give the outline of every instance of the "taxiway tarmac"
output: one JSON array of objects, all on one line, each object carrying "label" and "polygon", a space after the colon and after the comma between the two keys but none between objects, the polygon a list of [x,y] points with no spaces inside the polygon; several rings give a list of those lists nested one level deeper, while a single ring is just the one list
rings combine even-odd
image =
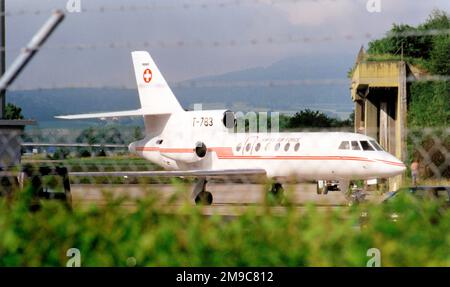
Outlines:
[{"label": "taxiway tarmac", "polygon": [[[72,186],[72,200],[74,208],[80,208],[94,204],[103,206],[106,202],[103,192],[108,192],[114,197],[126,196],[128,199],[123,202],[124,206],[132,208],[135,204],[134,199],[142,198],[152,193],[156,193],[163,203],[178,194],[175,200],[168,204],[168,207],[175,207],[180,206],[189,201],[192,202],[190,197],[193,186],[188,184],[182,187],[166,184],[136,185],[130,184],[100,185],[77,184]],[[258,207],[263,206],[266,196],[266,186],[259,184],[241,184],[219,183],[209,183],[208,190],[212,192],[214,197],[214,201],[212,206],[203,207],[203,214],[235,215],[240,214],[250,207]],[[326,195],[318,195],[316,192],[316,185],[312,184],[297,184],[285,186],[285,193],[288,197],[290,202],[296,209],[305,210],[307,204],[312,203],[320,210],[327,210],[346,207],[348,202],[342,193],[338,191],[330,192]],[[282,212],[285,208],[281,206],[273,207],[276,212]]]}]

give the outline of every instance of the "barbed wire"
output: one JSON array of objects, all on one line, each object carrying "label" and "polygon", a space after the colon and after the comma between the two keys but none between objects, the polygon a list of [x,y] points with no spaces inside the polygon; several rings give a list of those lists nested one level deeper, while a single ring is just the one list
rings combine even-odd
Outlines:
[{"label": "barbed wire", "polygon": [[[345,78],[330,78],[328,79],[305,79],[283,80],[253,80],[249,81],[237,80],[224,81],[214,80],[209,81],[205,80],[191,80],[180,82],[169,83],[168,85],[172,88],[235,88],[265,87],[270,88],[294,86],[308,86],[331,85],[351,85],[351,79]],[[84,82],[82,83],[70,83],[54,84],[34,86],[27,85],[15,84],[8,91],[46,90],[59,89],[73,89],[77,88],[102,89],[136,89],[136,84],[99,84],[96,82]],[[424,75],[417,78],[413,76],[406,77],[406,82],[446,81],[450,81],[450,76],[438,75]],[[364,78],[368,81],[379,81],[383,78]]]},{"label": "barbed wire", "polygon": [[[363,37],[368,39],[372,39],[372,34],[368,33],[363,35],[343,35],[339,37],[333,36],[316,37],[292,35],[284,36],[270,36],[263,38],[257,38],[242,40],[231,39],[229,40],[216,40],[206,41],[198,39],[199,40],[155,41],[133,42],[115,42],[93,43],[59,44],[57,45],[51,44],[38,48],[41,50],[80,50],[113,49],[126,49],[149,48],[228,48],[248,46],[267,45],[278,45],[300,43],[308,43],[329,42],[340,38],[346,40],[351,40],[355,38]],[[18,47],[10,47],[5,49],[8,51],[19,51],[24,48]]]},{"label": "barbed wire", "polygon": [[431,36],[450,35],[450,29],[429,29],[425,30],[415,30],[399,32],[387,32],[385,35],[388,37],[416,37]]},{"label": "barbed wire", "polygon": [[[142,12],[166,10],[184,10],[199,9],[207,11],[211,9],[217,9],[243,6],[248,5],[277,5],[287,3],[314,2],[337,2],[337,0],[235,0],[223,1],[212,2],[201,1],[201,2],[186,2],[168,4],[166,3],[154,3],[142,5],[120,5],[116,6],[102,5],[95,7],[85,8],[84,5],[79,13],[74,13],[72,14],[87,13],[98,13],[121,12]],[[15,10],[7,11],[4,13],[0,13],[0,17],[3,14],[6,16],[29,16],[33,15],[37,16],[51,13],[53,9],[19,9]]]},{"label": "barbed wire", "polygon": [[[323,42],[330,42],[342,40],[345,41],[351,41],[357,39],[365,39],[369,40],[374,38],[373,34],[369,32],[364,32],[366,33],[317,36],[295,35],[276,35],[250,39],[239,40],[235,39],[223,40],[214,40],[208,41],[197,39],[198,40],[155,41],[133,42],[115,42],[93,43],[56,44],[50,44],[39,48],[39,50],[76,50],[80,51],[85,50],[108,49],[126,49],[149,48],[232,48],[248,46],[269,45],[278,45],[302,43],[303,44],[313,44]],[[432,29],[424,31],[412,31],[396,33],[390,33],[384,34],[388,37],[412,37],[450,35],[450,29],[444,29],[440,30]],[[3,49],[1,47],[0,50],[13,51],[24,51],[23,47],[11,47]]]}]

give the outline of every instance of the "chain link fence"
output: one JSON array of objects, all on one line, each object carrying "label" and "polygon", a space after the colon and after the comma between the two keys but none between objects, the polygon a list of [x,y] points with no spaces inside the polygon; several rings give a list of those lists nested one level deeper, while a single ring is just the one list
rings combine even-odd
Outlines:
[{"label": "chain link fence", "polygon": [[[129,192],[131,196],[140,196],[146,193],[147,188],[160,190],[177,189],[191,190],[185,194],[190,194],[196,181],[195,177],[179,177],[173,178],[165,176],[92,176],[84,175],[72,177],[70,173],[158,171],[162,168],[129,152],[126,144],[143,137],[143,132],[140,127],[113,127],[107,126],[102,128],[89,128],[76,130],[62,129],[32,129],[28,130],[20,136],[18,132],[0,132],[1,154],[2,162],[9,165],[3,164],[1,174],[1,195],[6,196],[12,196],[12,192],[22,189],[27,185],[36,186],[39,197],[58,199],[71,200],[70,190],[76,189],[83,196],[89,192],[120,188],[123,195]],[[414,161],[419,162],[419,185],[448,185],[450,181],[450,128],[427,128],[418,130],[410,130],[407,137],[408,155],[408,161],[404,163],[409,165]],[[213,185],[238,197],[237,199],[226,196],[226,200],[237,203],[239,199],[252,200],[246,191],[235,193],[231,192],[237,184],[244,184],[244,189],[252,189],[254,184],[269,184],[259,176],[236,175],[231,177],[208,180]],[[21,141],[23,145],[21,149],[21,164],[17,162],[17,146]],[[310,187],[303,187],[297,190],[315,190],[315,185],[309,183]],[[330,201],[343,202],[338,197],[331,197]],[[410,176],[407,171],[406,180]]]}]

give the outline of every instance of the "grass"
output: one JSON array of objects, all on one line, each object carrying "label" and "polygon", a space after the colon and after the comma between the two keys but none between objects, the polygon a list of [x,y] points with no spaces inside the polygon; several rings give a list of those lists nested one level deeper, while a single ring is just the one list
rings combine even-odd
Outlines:
[{"label": "grass", "polygon": [[[218,215],[202,216],[202,208],[187,203],[167,213],[167,203],[149,191],[149,196],[135,201],[136,207],[131,210],[123,207],[122,202],[130,199],[110,197],[105,206],[93,206],[83,209],[67,210],[62,204],[55,202],[44,202],[38,212],[29,212],[30,194],[23,191],[10,201],[0,200],[0,266],[64,266],[69,259],[66,254],[68,249],[77,248],[81,251],[81,266],[127,266],[128,258],[135,258],[137,266],[366,266],[368,260],[367,249],[378,248],[381,253],[382,266],[450,266],[450,212],[441,209],[437,202],[423,202],[411,197],[406,193],[390,204],[375,205],[369,204],[323,212],[310,205],[305,212],[299,212],[287,202],[284,214],[275,214],[271,208],[258,209],[250,207],[239,217],[225,218]],[[398,215],[398,221],[391,220],[389,216],[395,211]],[[362,222],[360,215],[364,213],[368,214]],[[269,199],[266,207],[272,206]]]}]

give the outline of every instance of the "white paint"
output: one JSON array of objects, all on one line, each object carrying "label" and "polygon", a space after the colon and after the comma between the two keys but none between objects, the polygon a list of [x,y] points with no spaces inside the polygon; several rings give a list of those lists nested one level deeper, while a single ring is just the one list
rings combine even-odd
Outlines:
[{"label": "white paint", "polygon": [[[144,116],[147,134],[146,138],[129,144],[129,150],[148,160],[157,164],[168,170],[220,170],[243,169],[264,169],[269,177],[283,179],[293,175],[302,180],[338,180],[348,185],[349,180],[363,179],[386,178],[398,175],[405,171],[405,165],[392,155],[384,151],[346,150],[338,149],[342,141],[374,141],[374,139],[362,134],[339,132],[285,133],[236,133],[223,125],[224,110],[206,110],[184,111],[181,107],[159,71],[156,65],[147,52],[132,52],[141,105],[141,109],[134,111],[68,116],[61,117],[68,119],[139,115]],[[199,143],[204,143],[208,149],[205,157],[200,157],[194,152]],[[148,68],[152,70],[154,79],[149,83],[144,83],[143,71]],[[295,150],[296,144],[300,144],[300,148]]]}]

